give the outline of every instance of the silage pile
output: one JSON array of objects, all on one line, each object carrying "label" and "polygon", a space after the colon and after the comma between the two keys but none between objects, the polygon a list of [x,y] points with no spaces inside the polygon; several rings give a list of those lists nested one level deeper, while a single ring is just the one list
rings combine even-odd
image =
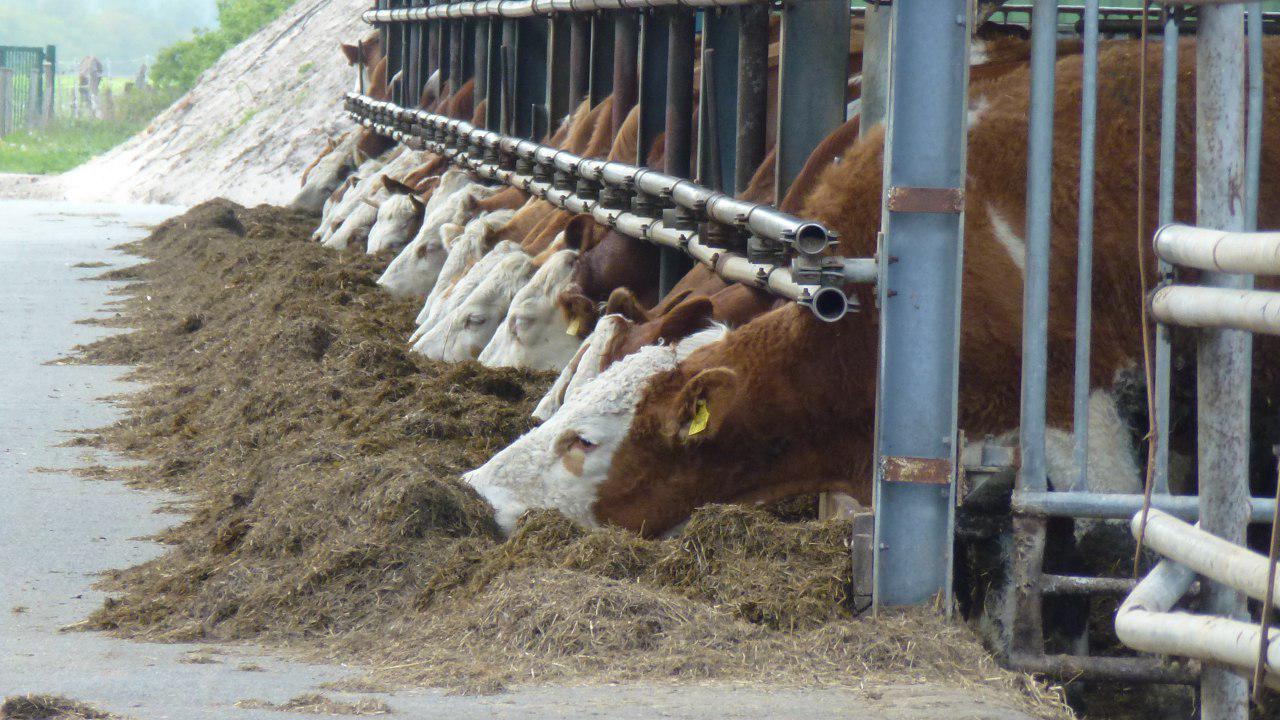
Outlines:
[{"label": "silage pile", "polygon": [[584,530],[553,511],[532,511],[509,540],[498,538],[486,505],[457,479],[530,427],[529,413],[551,377],[534,373],[435,363],[405,352],[416,306],[381,293],[372,282],[387,259],[334,253],[306,241],[315,219],[267,206],[249,210],[216,200],[162,225],[152,236],[127,248],[148,262],[103,276],[126,281],[114,323],[134,329],[81,349],[87,362],[132,364],[149,389],[123,399],[127,419],[84,440],[144,461],[123,471],[138,485],[177,489],[191,496],[190,519],[163,534],[169,552],[149,563],[116,573],[105,582],[114,595],[91,619],[90,626],[154,640],[265,640],[374,667],[371,677],[347,686],[427,684],[488,691],[519,682],[557,680],[746,680],[796,684],[855,684],[928,680],[963,684],[1051,718],[1062,712],[1024,677],[998,670],[969,631],[926,614],[855,616],[844,522],[784,521],[775,514],[735,507],[706,507],[674,538],[652,542],[616,529]]}]

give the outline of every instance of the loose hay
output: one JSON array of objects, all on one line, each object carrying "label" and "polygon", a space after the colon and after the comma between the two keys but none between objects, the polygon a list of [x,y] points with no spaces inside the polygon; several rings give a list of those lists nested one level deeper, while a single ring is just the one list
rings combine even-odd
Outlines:
[{"label": "loose hay", "polygon": [[244,709],[264,709],[285,712],[311,714],[368,716],[390,714],[394,711],[389,705],[377,699],[367,698],[351,703],[336,701],[319,694],[308,694],[295,697],[283,703],[273,703],[258,699],[244,700],[235,703],[236,707]]},{"label": "loose hay", "polygon": [[53,695],[34,695],[8,696],[0,706],[0,720],[112,720],[120,717],[109,713],[98,710],[80,702]]},{"label": "loose hay", "polygon": [[528,414],[552,378],[545,374],[434,363],[405,350],[416,305],[380,293],[373,281],[387,259],[331,252],[306,241],[315,219],[276,208],[245,209],[217,200],[161,225],[152,236],[127,248],[149,262],[105,273],[105,279],[125,280],[118,323],[134,329],[79,349],[83,362],[132,364],[149,389],[124,399],[127,418],[87,441],[145,461],[124,471],[138,485],[182,490],[194,497],[191,519],[163,534],[170,551],[151,562],[112,575],[105,584],[115,595],[91,617],[91,626],[147,639],[193,641],[252,639],[287,643],[322,657],[370,663],[376,668],[361,688],[427,683],[471,692],[542,680],[734,680],[800,684],[873,684],[884,679],[959,682],[1018,703],[1041,717],[1065,716],[1055,694],[995,666],[970,632],[927,613],[886,613],[876,619],[852,616],[847,523],[781,520],[778,515],[741,507],[704,507],[675,538],[651,542],[617,529],[584,530],[554,511],[531,511],[508,541],[499,539],[488,506],[458,478],[533,426]]}]

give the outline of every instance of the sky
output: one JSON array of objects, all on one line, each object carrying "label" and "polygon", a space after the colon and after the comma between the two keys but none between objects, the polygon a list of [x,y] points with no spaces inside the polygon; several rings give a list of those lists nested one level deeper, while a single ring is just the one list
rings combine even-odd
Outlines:
[{"label": "sky", "polygon": [[217,24],[216,0],[0,0],[0,45],[38,46],[57,45],[60,71],[68,71],[78,65],[81,58],[89,54],[97,56],[114,76],[132,76],[139,64],[153,59],[159,49],[190,36],[195,28],[206,28]]}]

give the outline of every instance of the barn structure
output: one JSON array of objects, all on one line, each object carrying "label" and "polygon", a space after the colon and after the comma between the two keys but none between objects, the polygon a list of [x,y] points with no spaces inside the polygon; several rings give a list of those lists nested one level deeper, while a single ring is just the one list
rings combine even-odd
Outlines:
[{"label": "barn structure", "polygon": [[[851,9],[848,0],[380,0],[363,17],[381,31],[392,84],[390,101],[352,93],[346,110],[365,127],[595,220],[627,235],[660,245],[661,289],[668,290],[693,263],[800,304],[831,324],[854,312],[877,315],[880,339],[875,434],[873,528],[852,542],[855,563],[870,568],[873,602],[882,608],[952,599],[958,537],[981,525],[963,518],[997,516],[1006,521],[985,534],[1005,544],[1003,580],[980,598],[997,652],[1010,667],[1065,679],[1200,684],[1202,718],[1245,718],[1250,686],[1276,686],[1280,649],[1269,644],[1275,560],[1246,547],[1248,524],[1275,524],[1276,502],[1250,495],[1250,486],[1274,488],[1274,463],[1252,451],[1274,418],[1250,428],[1265,387],[1251,391],[1254,334],[1280,335],[1280,295],[1266,276],[1280,275],[1280,234],[1257,231],[1264,157],[1264,32],[1277,22],[1256,3],[1193,2],[1138,9],[1037,1],[1027,6],[967,0],[882,0]],[[968,202],[969,83],[977,32],[1030,37],[1026,157],[1024,230],[1010,235],[1022,270],[1020,426],[1012,438],[966,438],[959,417],[966,214],[980,211]],[[1141,338],[1145,455],[1141,485],[1102,493],[1089,447],[1108,440],[1090,422],[1095,333],[1095,284],[1112,281],[1094,273],[1095,210],[1125,191],[1138,195],[1136,217],[1129,217],[1144,284],[1119,291],[1142,315],[1130,333]],[[734,197],[746,189],[775,137],[774,197],[781,198],[823,139],[855,115],[862,133],[885,124],[882,224],[873,257],[833,255],[834,234],[822,223]],[[1139,545],[1159,557],[1137,574],[1090,575],[1062,561],[1052,527],[1058,520],[1130,522]],[[581,101],[614,95],[614,132],[632,107],[639,105],[638,156],[630,164],[577,156],[542,143]],[[1137,128],[1130,147],[1099,147],[1099,45],[1110,36],[1142,43]],[[1096,600],[1123,598],[1114,626],[1128,654],[1091,655],[1087,634],[1057,641],[1056,599]],[[1065,299],[1051,280],[1053,206],[1063,192],[1076,207],[1074,294]],[[1194,486],[1170,489],[1179,384],[1194,383]],[[481,125],[419,109],[429,88],[457,88],[469,79],[488,108]],[[1055,63],[1062,52],[1080,52],[1079,103],[1067,128],[1055,99]],[[1136,178],[1097,178],[1098,153],[1133,155]],[[1059,398],[1069,398],[1072,433],[1056,445],[1046,417]],[[1175,333],[1193,343],[1194,379],[1178,375]],[[1194,107],[1194,148],[1179,141],[1179,107]],[[776,96],[770,97],[770,28],[779,23]],[[643,153],[661,137],[666,147],[664,167],[645,167]],[[1074,154],[1075,177],[1055,177],[1055,152]],[[1066,333],[1073,356],[1051,357],[1051,334]],[[1178,90],[1191,68],[1197,77],[1194,96]],[[858,286],[873,286],[872,303],[856,301]],[[1068,367],[1066,386],[1056,386],[1054,368]],[[1193,188],[1192,208],[1175,204]]]}]

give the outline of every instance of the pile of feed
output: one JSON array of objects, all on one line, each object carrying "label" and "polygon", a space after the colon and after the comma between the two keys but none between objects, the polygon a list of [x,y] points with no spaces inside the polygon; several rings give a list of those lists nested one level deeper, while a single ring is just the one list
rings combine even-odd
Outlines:
[{"label": "pile of feed", "polygon": [[58,696],[33,694],[8,697],[0,706],[0,720],[116,720],[118,716],[96,709],[83,703]]},{"label": "pile of feed", "polygon": [[480,692],[527,681],[740,680],[794,685],[929,681],[963,684],[1045,717],[1067,716],[1052,694],[1023,676],[999,670],[969,631],[927,612],[858,617],[853,611],[846,523],[792,520],[757,509],[711,506],[698,512],[678,536],[653,542],[616,529],[583,530],[555,512],[531,511],[509,540],[498,537],[487,505],[458,479],[533,425],[529,413],[552,378],[547,374],[435,363],[405,351],[416,306],[382,293],[373,282],[389,258],[328,251],[306,241],[315,219],[268,206],[249,210],[216,200],[162,225],[148,238],[126,248],[147,262],[102,276],[125,281],[111,324],[132,329],[79,350],[84,362],[133,364],[148,389],[123,399],[126,419],[80,440],[143,461],[119,471],[141,486],[175,489],[190,496],[190,518],[161,536],[169,551],[152,562],[115,573],[104,582],[113,595],[88,625],[146,639],[198,641],[250,639],[280,643],[319,657],[369,664],[370,677],[345,683],[347,688],[426,684]]}]

